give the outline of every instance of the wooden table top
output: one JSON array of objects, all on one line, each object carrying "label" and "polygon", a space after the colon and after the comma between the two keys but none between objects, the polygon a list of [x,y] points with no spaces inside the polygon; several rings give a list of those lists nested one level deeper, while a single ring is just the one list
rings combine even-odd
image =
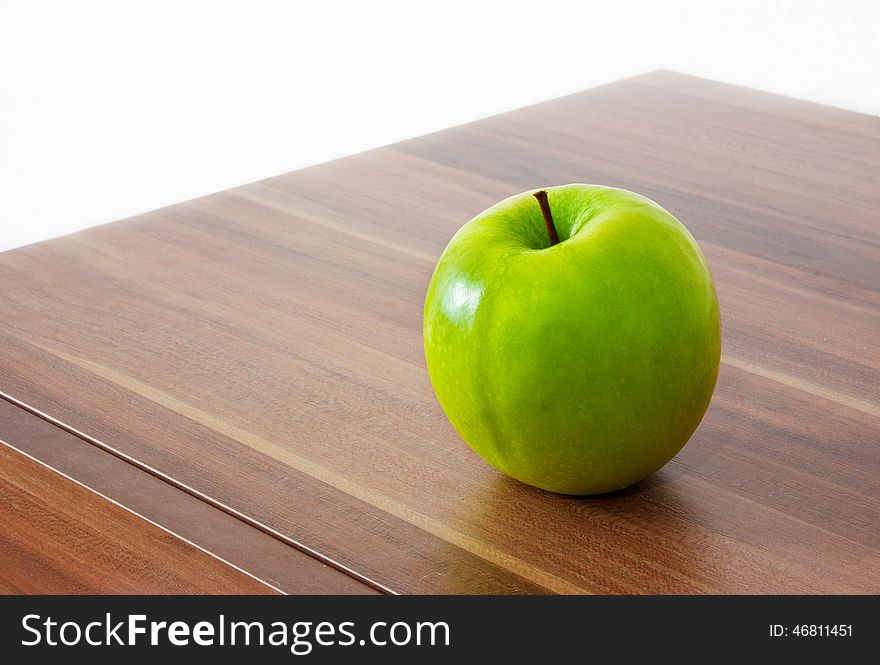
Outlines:
[{"label": "wooden table top", "polygon": [[[272,593],[273,589],[148,522],[143,520],[5,445],[0,445],[0,523],[4,524],[0,542],[0,593],[43,593],[48,589],[60,593],[117,593],[140,594],[244,593],[253,594]],[[34,528],[35,515],[39,524],[39,529]]]},{"label": "wooden table top", "polygon": [[[329,570],[326,578],[398,593],[853,593],[880,592],[880,371],[880,119],[666,72],[657,72],[0,254],[0,392],[114,462],[241,525],[230,562],[272,570],[272,558],[240,563],[249,538],[266,538]],[[625,491],[597,498],[570,498],[538,491],[501,476],[469,450],[446,420],[432,392],[423,357],[421,308],[433,265],[453,233],[472,216],[504,197],[524,190],[569,182],[594,182],[631,189],[651,197],[676,215],[701,243],[716,281],[723,320],[723,355],[718,388],[703,423],[685,449],[657,475]],[[162,490],[118,487],[115,501],[147,503]],[[184,532],[197,522],[158,499],[164,516]],[[297,589],[289,569],[279,589]],[[40,460],[40,444],[27,451]]]}]

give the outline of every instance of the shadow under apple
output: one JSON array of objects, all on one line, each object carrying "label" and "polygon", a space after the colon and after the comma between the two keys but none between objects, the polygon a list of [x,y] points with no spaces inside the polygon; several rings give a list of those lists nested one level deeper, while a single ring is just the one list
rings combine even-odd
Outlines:
[{"label": "shadow under apple", "polygon": [[699,593],[709,591],[718,572],[711,545],[713,533],[701,522],[699,508],[688,495],[688,470],[674,461],[657,473],[627,488],[606,494],[588,497],[565,496],[530,487],[488,468],[472,495],[462,498],[460,511],[454,516],[455,527],[505,556],[517,558],[517,568],[534,582],[546,573],[571,583],[586,593]]}]

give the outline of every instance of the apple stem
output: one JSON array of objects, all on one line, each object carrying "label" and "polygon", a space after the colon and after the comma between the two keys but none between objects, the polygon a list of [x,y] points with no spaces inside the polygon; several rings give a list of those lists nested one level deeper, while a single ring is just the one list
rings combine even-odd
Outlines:
[{"label": "apple stem", "polygon": [[549,238],[550,246],[558,244],[559,240],[557,232],[553,220],[549,204],[548,196],[546,190],[540,190],[533,194],[537,200],[541,209]]}]

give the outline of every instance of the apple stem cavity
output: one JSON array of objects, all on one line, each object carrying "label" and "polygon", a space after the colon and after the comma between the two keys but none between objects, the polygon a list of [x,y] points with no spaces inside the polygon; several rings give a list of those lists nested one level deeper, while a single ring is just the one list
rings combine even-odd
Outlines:
[{"label": "apple stem cavity", "polygon": [[540,190],[533,194],[539,204],[543,216],[550,242],[550,246],[558,244],[559,240],[555,225],[551,213],[548,197],[546,190]]}]

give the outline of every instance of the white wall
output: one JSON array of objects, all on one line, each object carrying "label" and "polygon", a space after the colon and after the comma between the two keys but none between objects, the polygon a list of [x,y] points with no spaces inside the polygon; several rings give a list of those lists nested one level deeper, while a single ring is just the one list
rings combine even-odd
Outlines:
[{"label": "white wall", "polygon": [[568,93],[653,69],[666,68],[880,115],[880,3],[871,0],[704,2],[571,1],[543,2],[362,1],[306,2],[242,1],[138,2],[131,0],[59,2],[0,0],[0,249],[13,247]]}]

